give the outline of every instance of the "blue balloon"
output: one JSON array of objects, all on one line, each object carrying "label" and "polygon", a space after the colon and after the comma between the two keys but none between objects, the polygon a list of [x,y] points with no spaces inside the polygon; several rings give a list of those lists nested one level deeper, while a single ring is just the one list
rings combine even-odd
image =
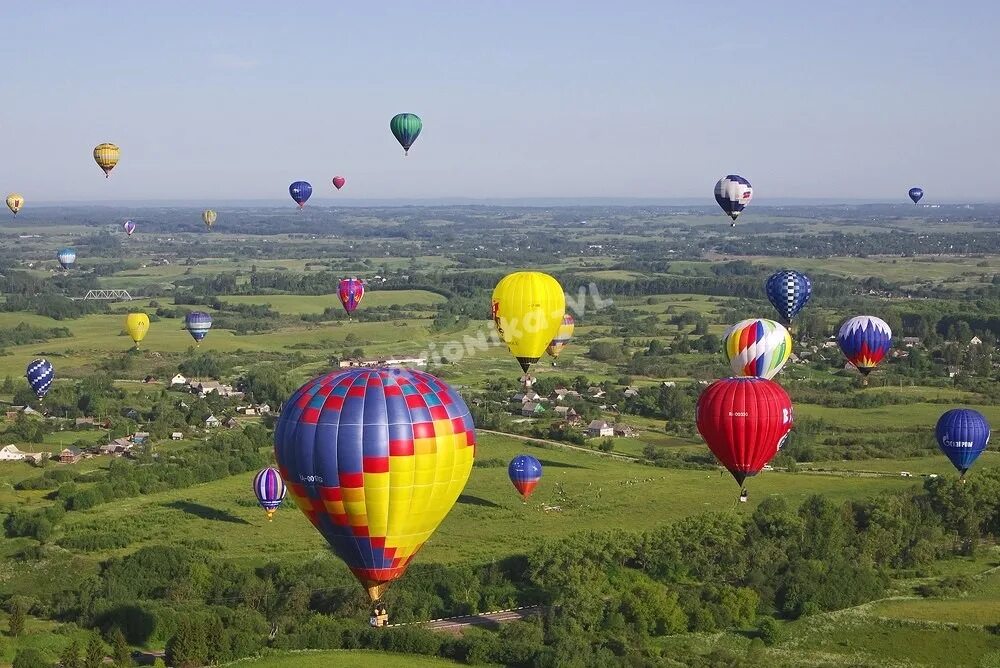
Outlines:
[{"label": "blue balloon", "polygon": [[189,332],[196,342],[200,343],[205,337],[212,326],[212,317],[207,313],[195,311],[187,314],[185,321],[185,327]]},{"label": "blue balloon", "polygon": [[542,475],[542,466],[538,459],[530,455],[521,454],[515,457],[510,463],[508,469],[508,474],[511,481],[520,494],[526,499],[530,496]]},{"label": "blue balloon", "polygon": [[29,385],[36,395],[39,400],[43,399],[49,390],[54,377],[54,369],[52,364],[46,359],[35,359],[27,365],[26,375]]},{"label": "blue balloon", "polygon": [[75,263],[77,256],[76,252],[70,248],[62,248],[57,254],[57,258],[59,262],[64,269],[71,269]]},{"label": "blue balloon", "polygon": [[908,191],[908,195],[915,204],[923,197],[924,193],[923,189],[919,187],[913,187]]},{"label": "blue balloon", "polygon": [[302,208],[310,197],[312,193],[312,188],[311,184],[305,181],[295,181],[289,187],[289,192],[293,200]]},{"label": "blue balloon", "polygon": [[805,274],[792,270],[782,270],[770,275],[765,284],[765,291],[768,299],[786,323],[790,322],[794,317],[808,302],[811,297],[811,281]]},{"label": "blue balloon", "polygon": [[982,414],[972,409],[953,409],[944,413],[938,420],[935,433],[940,450],[946,455],[963,476],[987,446],[990,438],[990,425]]}]

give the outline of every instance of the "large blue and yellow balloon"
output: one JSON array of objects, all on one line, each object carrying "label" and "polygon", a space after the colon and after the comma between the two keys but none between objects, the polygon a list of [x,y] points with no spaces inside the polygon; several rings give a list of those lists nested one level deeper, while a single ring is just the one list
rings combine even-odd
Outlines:
[{"label": "large blue and yellow balloon", "polygon": [[467,405],[453,389],[432,375],[414,370],[381,367],[334,372],[311,380],[296,391],[285,404],[275,430],[275,452],[279,470],[294,501],[365,588],[372,601],[378,600],[392,581],[398,579],[458,499],[471,473],[476,446],[474,424]]},{"label": "large blue and yellow balloon", "polygon": [[883,359],[891,348],[892,334],[889,325],[883,320],[874,316],[863,315],[852,317],[843,323],[838,333],[838,344],[846,358],[859,370],[864,378],[864,384],[867,385],[867,376]]}]

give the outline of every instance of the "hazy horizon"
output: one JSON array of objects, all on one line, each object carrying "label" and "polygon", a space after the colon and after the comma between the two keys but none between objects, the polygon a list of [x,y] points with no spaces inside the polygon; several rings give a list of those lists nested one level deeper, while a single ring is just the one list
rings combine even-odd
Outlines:
[{"label": "hazy horizon", "polygon": [[[1000,131],[990,116],[1000,103],[997,87],[982,84],[996,61],[991,30],[1000,20],[1000,5],[978,1],[959,13],[945,5],[849,2],[823,6],[774,1],[721,16],[715,7],[636,1],[615,8],[597,2],[469,3],[443,0],[430,3],[343,5],[303,2],[293,9],[258,1],[236,4],[38,3],[10,5],[0,53],[17,66],[7,72],[3,125],[10,155],[0,168],[0,190],[24,194],[25,212],[42,203],[285,200],[291,180],[310,180],[316,202],[354,206],[338,200],[534,199],[687,200],[712,204],[713,183],[727,173],[741,173],[753,183],[756,203],[795,199],[841,202],[905,202],[908,187],[923,186],[927,203],[1000,201],[993,167]],[[387,128],[390,116],[403,111],[420,114],[425,128],[406,159]],[[106,140],[121,146],[121,162],[107,180],[90,157],[93,146]],[[329,182],[338,173],[348,179],[339,196]]]}]

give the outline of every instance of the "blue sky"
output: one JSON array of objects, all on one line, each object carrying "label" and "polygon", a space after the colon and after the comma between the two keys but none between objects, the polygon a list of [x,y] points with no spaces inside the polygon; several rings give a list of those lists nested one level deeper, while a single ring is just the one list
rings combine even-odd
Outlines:
[{"label": "blue sky", "polygon": [[[337,173],[349,179],[341,196],[355,198],[496,197],[710,197],[714,182],[725,173],[741,173],[754,183],[755,201],[787,197],[903,199],[910,185],[923,185],[929,201],[998,201],[997,156],[1000,151],[1000,59],[994,43],[1000,3],[862,2],[816,3],[786,2],[735,3],[540,1],[478,2],[174,2],[5,2],[0,59],[6,66],[0,124],[7,149],[0,167],[0,191],[21,191],[29,201],[282,198],[292,180],[312,181],[316,200],[335,199],[329,180]],[[421,115],[425,129],[406,159],[388,131],[388,118],[403,110]],[[113,140],[122,147],[122,161],[107,182],[89,155],[94,144]]]}]

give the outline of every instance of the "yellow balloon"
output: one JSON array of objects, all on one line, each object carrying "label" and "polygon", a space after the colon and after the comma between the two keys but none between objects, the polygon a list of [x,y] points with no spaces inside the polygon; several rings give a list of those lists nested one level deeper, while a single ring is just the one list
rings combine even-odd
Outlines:
[{"label": "yellow balloon", "polygon": [[15,216],[24,204],[24,200],[23,196],[17,193],[12,193],[7,196],[6,201],[7,205]]},{"label": "yellow balloon", "polygon": [[136,348],[143,339],[148,331],[150,322],[147,314],[139,312],[137,313],[129,313],[126,318],[125,324],[126,330],[129,335],[136,344]]},{"label": "yellow balloon", "polygon": [[202,217],[204,223],[210,230],[217,218],[217,214],[214,210],[208,209],[203,212]]},{"label": "yellow balloon", "polygon": [[552,276],[539,272],[526,271],[509,274],[498,283],[492,295],[492,314],[498,332],[524,371],[541,357],[549,344],[557,336],[565,311],[565,297],[562,287]]},{"label": "yellow balloon", "polygon": [[120,154],[120,150],[117,145],[110,143],[102,143],[95,147],[93,152],[94,158],[97,163],[105,173],[108,178],[111,170],[115,167],[119,160]]}]

